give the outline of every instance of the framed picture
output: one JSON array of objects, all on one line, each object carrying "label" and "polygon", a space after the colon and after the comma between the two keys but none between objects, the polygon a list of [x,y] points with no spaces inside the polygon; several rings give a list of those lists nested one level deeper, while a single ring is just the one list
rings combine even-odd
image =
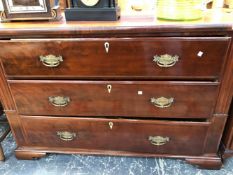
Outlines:
[{"label": "framed picture", "polygon": [[3,7],[3,11],[0,14],[1,19],[4,23],[6,21],[25,20],[36,20],[57,19],[60,17],[59,12],[59,6],[55,6],[57,5],[50,3],[53,1],[47,0],[2,0]]}]

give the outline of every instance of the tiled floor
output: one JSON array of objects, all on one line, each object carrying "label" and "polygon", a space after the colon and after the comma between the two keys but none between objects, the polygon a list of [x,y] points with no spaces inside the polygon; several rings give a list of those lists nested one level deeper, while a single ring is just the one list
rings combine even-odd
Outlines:
[{"label": "tiled floor", "polygon": [[[152,158],[141,158],[119,157],[97,156],[64,155],[51,154],[45,157],[38,160],[34,160],[30,161],[26,160],[17,160],[14,155],[14,150],[16,145],[10,133],[7,138],[2,143],[4,150],[6,158],[6,162],[0,162],[0,175],[233,175],[233,158],[226,161],[223,168],[217,171],[215,170],[201,170],[191,165],[187,164],[183,161],[179,159],[164,159],[160,158],[156,159]],[[2,130],[0,127],[0,134]]]}]

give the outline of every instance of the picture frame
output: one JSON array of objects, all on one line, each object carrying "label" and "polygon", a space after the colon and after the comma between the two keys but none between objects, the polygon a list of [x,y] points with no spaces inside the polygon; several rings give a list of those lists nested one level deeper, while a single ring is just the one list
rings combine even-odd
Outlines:
[{"label": "picture frame", "polygon": [[35,20],[57,20],[61,18],[60,10],[59,5],[55,5],[55,2],[53,5],[53,1],[47,0],[2,0],[3,9],[4,10],[0,11],[0,16],[1,22],[16,21]]}]

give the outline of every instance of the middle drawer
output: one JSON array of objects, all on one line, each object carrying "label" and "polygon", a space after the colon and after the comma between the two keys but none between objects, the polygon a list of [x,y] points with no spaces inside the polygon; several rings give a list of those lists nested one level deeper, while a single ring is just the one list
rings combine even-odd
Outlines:
[{"label": "middle drawer", "polygon": [[36,81],[32,80],[28,81],[16,80],[10,80],[9,82],[12,93],[19,113],[26,115],[55,115],[78,116],[94,116],[139,117],[145,117],[190,118],[208,118],[212,116],[213,109],[215,104],[217,91],[218,87],[218,83],[198,82],[177,82],[139,81]]}]

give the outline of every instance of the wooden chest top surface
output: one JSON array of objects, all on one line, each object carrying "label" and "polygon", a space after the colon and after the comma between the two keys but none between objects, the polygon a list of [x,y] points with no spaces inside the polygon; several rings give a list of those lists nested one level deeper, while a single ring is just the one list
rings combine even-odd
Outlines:
[{"label": "wooden chest top surface", "polygon": [[76,36],[93,35],[104,36],[108,36],[116,34],[136,34],[142,36],[154,34],[169,33],[192,32],[204,32],[206,36],[205,31],[222,32],[228,32],[233,30],[233,12],[228,12],[221,9],[216,10],[207,10],[204,16],[201,20],[189,21],[165,21],[157,20],[156,17],[138,17],[122,16],[120,20],[116,22],[74,22],[67,22],[64,17],[61,21],[50,22],[46,21],[22,22],[0,23],[0,38],[9,38],[19,37],[23,38],[30,37],[59,37]]}]

